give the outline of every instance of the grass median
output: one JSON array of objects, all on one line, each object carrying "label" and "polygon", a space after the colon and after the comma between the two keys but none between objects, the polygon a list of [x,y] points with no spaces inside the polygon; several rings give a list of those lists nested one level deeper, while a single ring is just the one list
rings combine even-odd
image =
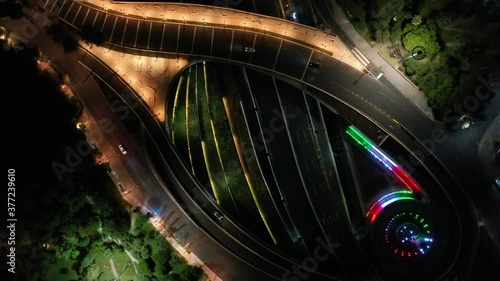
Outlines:
[{"label": "grass median", "polygon": [[181,77],[178,84],[175,95],[174,105],[170,127],[172,132],[172,140],[174,144],[179,152],[182,158],[190,165],[188,150],[187,136],[186,127],[186,93],[187,77],[187,73],[184,73]]},{"label": "grass median", "polygon": [[196,83],[198,98],[198,110],[200,126],[200,134],[205,162],[207,168],[208,174],[212,189],[218,203],[228,212],[233,215],[238,213],[237,211],[237,207],[229,190],[222,164],[216,146],[207,97],[204,71],[197,71],[197,83]]},{"label": "grass median", "polygon": [[192,171],[202,185],[205,186],[209,181],[208,174],[205,162],[200,134],[200,126],[198,110],[197,76],[198,66],[197,64],[189,69],[187,84],[186,99],[187,103],[186,112],[186,123],[189,155],[192,166]]}]

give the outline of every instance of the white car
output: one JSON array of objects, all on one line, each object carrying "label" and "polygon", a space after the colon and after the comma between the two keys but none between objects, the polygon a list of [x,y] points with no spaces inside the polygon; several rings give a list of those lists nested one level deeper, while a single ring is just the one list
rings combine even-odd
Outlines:
[{"label": "white car", "polygon": [[245,52],[254,53],[255,51],[255,49],[251,47],[246,47],[244,48]]},{"label": "white car", "polygon": [[214,215],[220,222],[223,218],[223,217],[218,211],[216,211],[215,210]]},{"label": "white car", "polygon": [[125,147],[121,144],[118,146],[122,154],[125,155],[127,154],[127,149],[126,151]]}]

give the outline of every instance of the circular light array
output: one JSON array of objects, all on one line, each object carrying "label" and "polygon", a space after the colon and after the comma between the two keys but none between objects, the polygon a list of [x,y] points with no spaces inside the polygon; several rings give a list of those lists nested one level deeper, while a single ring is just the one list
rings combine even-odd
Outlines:
[{"label": "circular light array", "polygon": [[398,257],[406,259],[412,259],[426,254],[431,249],[433,241],[433,234],[430,226],[426,219],[416,212],[401,212],[393,216],[385,225],[384,234],[385,244],[392,254]]}]

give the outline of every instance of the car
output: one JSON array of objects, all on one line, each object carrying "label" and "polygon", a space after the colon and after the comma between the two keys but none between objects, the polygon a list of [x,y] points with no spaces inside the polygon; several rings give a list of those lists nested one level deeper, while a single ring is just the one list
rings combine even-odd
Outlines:
[{"label": "car", "polygon": [[500,177],[499,177],[495,179],[495,185],[497,190],[500,191]]},{"label": "car", "polygon": [[256,52],[255,51],[255,48],[250,47],[246,47],[244,48],[245,52],[252,53]]},{"label": "car", "polygon": [[315,68],[320,68],[321,64],[318,62],[314,61],[310,61],[309,66]]},{"label": "car", "polygon": [[214,215],[220,222],[223,218],[223,217],[218,211],[216,211],[215,210]]},{"label": "car", "polygon": [[120,145],[118,146],[122,154],[125,155],[127,154],[127,150],[126,149],[122,144],[118,144]]}]

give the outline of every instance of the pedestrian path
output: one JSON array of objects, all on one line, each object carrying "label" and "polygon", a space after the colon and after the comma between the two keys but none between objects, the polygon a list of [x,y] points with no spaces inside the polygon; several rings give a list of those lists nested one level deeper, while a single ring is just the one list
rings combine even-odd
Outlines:
[{"label": "pedestrian path", "polygon": [[189,244],[183,246],[178,243],[176,239],[168,234],[168,232],[164,232],[165,224],[160,220],[150,222],[159,231],[157,232],[163,233],[167,241],[186,261],[189,265],[201,267],[203,271],[211,281],[222,281],[215,272],[214,272],[199,259],[193,252],[189,250]]},{"label": "pedestrian path", "polygon": [[119,280],[119,277],[115,267],[114,263],[112,259],[109,259],[110,264],[113,272],[113,274],[115,278],[115,280]]}]

